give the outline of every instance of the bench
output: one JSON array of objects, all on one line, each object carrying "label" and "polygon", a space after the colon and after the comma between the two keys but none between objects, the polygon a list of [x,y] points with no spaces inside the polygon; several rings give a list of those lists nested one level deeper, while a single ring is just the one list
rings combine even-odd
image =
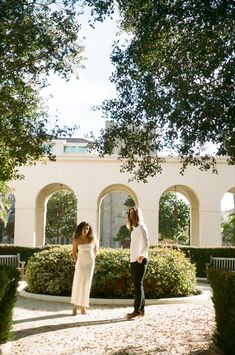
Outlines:
[{"label": "bench", "polygon": [[206,270],[207,272],[209,268],[213,268],[226,271],[235,272],[235,258],[225,257],[215,257],[211,256],[210,259],[210,263],[206,263]]},{"label": "bench", "polygon": [[21,279],[22,280],[24,279],[24,275],[25,261],[20,261],[20,255],[19,253],[16,255],[0,255],[0,265],[5,265],[13,267],[15,267],[20,271]]}]

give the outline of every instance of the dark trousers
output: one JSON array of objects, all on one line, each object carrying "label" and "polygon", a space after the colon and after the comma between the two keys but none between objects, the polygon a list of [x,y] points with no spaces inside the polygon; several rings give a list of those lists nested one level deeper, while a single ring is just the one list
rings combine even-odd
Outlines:
[{"label": "dark trousers", "polygon": [[135,312],[143,311],[145,306],[145,297],[143,283],[147,267],[147,260],[145,257],[142,262],[142,263],[135,262],[131,262],[131,272],[134,283],[135,291],[134,310]]}]

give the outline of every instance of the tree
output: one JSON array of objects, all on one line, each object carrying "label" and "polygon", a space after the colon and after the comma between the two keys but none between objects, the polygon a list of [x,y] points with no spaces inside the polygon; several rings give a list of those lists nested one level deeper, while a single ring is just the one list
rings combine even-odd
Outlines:
[{"label": "tree", "polygon": [[[126,225],[121,225],[116,236],[115,241],[120,241],[121,246],[124,247],[129,247],[130,245],[130,235],[131,235],[130,231],[127,227]],[[129,194],[125,202],[124,203],[124,207],[125,205],[128,209],[128,210],[133,207],[135,207],[135,203],[131,196]]]},{"label": "tree", "polygon": [[[89,3],[98,19],[113,11],[116,3],[119,8],[121,19],[121,28],[131,34],[126,45],[121,45],[116,41],[111,57],[115,70],[111,80],[116,84],[117,98],[112,100],[106,100],[100,108],[104,111],[104,116],[113,122],[107,130],[101,130],[101,136],[96,140],[96,145],[101,155],[111,154],[115,146],[120,145],[119,157],[122,161],[122,170],[133,173],[133,177],[146,182],[149,176],[153,176],[162,171],[163,155],[178,155],[181,162],[181,174],[189,164],[197,165],[201,170],[211,169],[216,173],[216,164],[215,155],[228,157],[228,163],[235,164],[234,98],[234,27],[235,9],[233,0],[174,0],[153,1],[149,0],[138,0],[96,1],[90,0]],[[209,147],[214,147],[215,151],[210,153]]]},{"label": "tree", "polygon": [[53,72],[67,79],[77,69],[81,59],[82,48],[78,43],[79,24],[76,19],[75,0],[62,0],[57,2],[53,0],[20,0],[16,1],[6,0],[0,2],[0,41],[1,45],[0,52],[0,130],[1,134],[0,141],[0,181],[8,181],[18,176],[17,171],[18,167],[31,163],[45,156],[54,159],[51,153],[52,141],[56,137],[70,134],[73,129],[55,125],[53,129],[48,128],[47,110],[40,96],[40,90],[48,85],[47,77]]},{"label": "tree", "polygon": [[2,237],[3,239],[4,234],[7,234],[9,243],[12,238],[14,238],[14,222],[15,204],[15,200],[14,195],[10,188],[4,183],[0,181],[0,242],[2,242]]},{"label": "tree", "polygon": [[224,241],[229,242],[233,245],[235,245],[235,213],[231,213],[228,217],[228,220],[222,223],[221,226],[221,233]]},{"label": "tree", "polygon": [[76,228],[77,218],[77,201],[75,195],[71,192],[64,190],[58,191],[53,194],[48,201],[46,219],[47,217],[46,230],[46,238],[48,239],[57,238],[57,243],[59,243],[60,237],[72,238],[74,234]]},{"label": "tree", "polygon": [[184,244],[189,244],[189,233],[190,213],[190,209],[188,205],[181,199],[176,197],[176,195],[172,192],[165,192],[161,197],[159,205],[159,229],[160,239],[170,239],[178,241]]}]

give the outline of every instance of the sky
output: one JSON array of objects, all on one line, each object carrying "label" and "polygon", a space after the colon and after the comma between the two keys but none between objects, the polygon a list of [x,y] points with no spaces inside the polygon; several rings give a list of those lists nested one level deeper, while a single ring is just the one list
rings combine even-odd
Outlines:
[{"label": "sky", "polygon": [[[113,67],[109,58],[114,40],[116,39],[117,27],[115,20],[108,19],[102,23],[97,23],[94,30],[87,23],[87,17],[84,17],[80,38],[86,37],[82,42],[85,47],[84,55],[87,59],[83,61],[85,68],[79,70],[80,79],[76,79],[74,75],[69,82],[56,76],[51,76],[50,81],[50,85],[43,93],[43,98],[48,99],[47,104],[52,122],[56,121],[52,118],[57,114],[58,123],[63,126],[78,125],[81,127],[73,133],[73,137],[83,138],[92,131],[97,136],[101,128],[105,126],[105,121],[102,117],[100,111],[93,112],[92,107],[101,104],[103,100],[115,97],[115,86],[110,83],[109,79],[114,68]],[[53,97],[49,97],[50,93]]]}]

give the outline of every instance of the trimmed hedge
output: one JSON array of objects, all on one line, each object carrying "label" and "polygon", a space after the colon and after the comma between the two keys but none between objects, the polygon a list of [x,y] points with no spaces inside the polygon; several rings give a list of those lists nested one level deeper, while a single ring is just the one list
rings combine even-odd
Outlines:
[{"label": "trimmed hedge", "polygon": [[9,245],[5,244],[4,245],[0,245],[0,255],[15,255],[19,253],[21,261],[25,261],[27,265],[27,263],[29,258],[36,252],[42,251],[43,250],[47,250],[54,247],[54,245],[39,247],[26,247],[18,246],[10,244]]},{"label": "trimmed hedge", "polygon": [[215,310],[216,330],[215,337],[218,344],[225,353],[230,355],[235,354],[235,273],[212,269],[208,269],[208,278],[211,285],[213,291],[213,295],[212,299],[214,306]]},{"label": "trimmed hedge", "polygon": [[20,276],[18,271],[14,268],[7,266],[0,266],[0,343],[5,342],[10,339],[12,327],[13,309],[17,299],[16,293],[19,280]]},{"label": "trimmed hedge", "polygon": [[[186,258],[182,252],[176,250],[159,248],[155,248],[150,251],[150,258],[145,280],[145,284],[146,298],[170,297],[185,296],[195,293],[196,278],[195,273],[195,266]],[[36,253],[29,260],[27,265],[25,278],[28,284],[28,291],[36,293],[60,295],[70,295],[71,293],[74,269],[74,263],[71,256],[71,247],[65,246],[58,246],[58,247]],[[97,256],[94,276],[91,291],[91,297],[118,298],[133,298],[133,282],[131,277],[129,257],[129,250],[121,249],[101,248]]]},{"label": "trimmed hedge", "polygon": [[180,246],[180,250],[182,250],[186,256],[187,257],[196,265],[196,273],[197,277],[206,277],[206,263],[210,263],[210,256],[221,257],[234,257],[235,259],[235,247],[223,247],[207,248]]},{"label": "trimmed hedge", "polygon": [[[235,247],[224,247],[208,248],[188,246],[168,246],[169,248],[178,250],[182,250],[186,256],[186,257],[190,259],[192,263],[194,263],[196,267],[196,273],[197,277],[206,277],[206,265],[210,260],[210,256],[233,257],[235,258]],[[29,258],[35,253],[44,250],[48,250],[59,245],[49,245],[41,247],[22,247],[9,244],[10,245],[0,245],[0,254],[15,254],[20,253],[21,257],[21,260],[27,262]],[[159,248],[166,248],[166,246],[159,246]],[[154,246],[150,248],[155,248]]]}]

